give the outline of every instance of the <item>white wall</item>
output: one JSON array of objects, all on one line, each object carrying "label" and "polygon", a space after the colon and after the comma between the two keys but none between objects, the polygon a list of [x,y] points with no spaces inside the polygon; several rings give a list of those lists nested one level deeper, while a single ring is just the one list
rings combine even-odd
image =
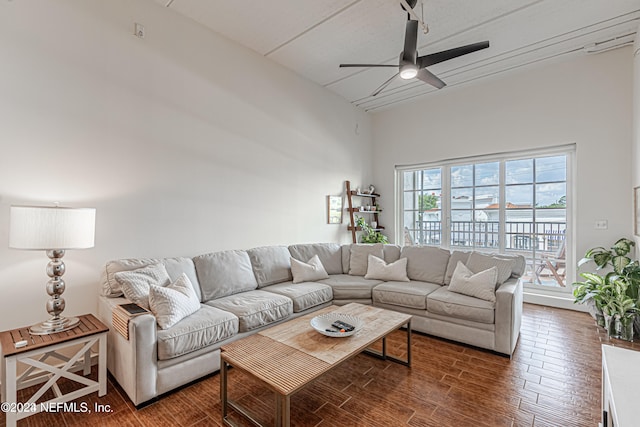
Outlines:
[{"label": "white wall", "polygon": [[[46,254],[8,249],[9,206],[13,204],[49,204],[57,200],[66,206],[97,207],[96,244],[94,249],[71,251],[66,254],[67,314],[95,312],[99,269],[109,259],[124,257],[192,256],[210,251],[267,245],[326,241],[349,242],[346,226],[326,225],[326,195],[340,195],[346,178],[359,184],[371,182],[371,118],[332,93],[148,0],[22,0],[0,3],[0,286],[0,330],[45,320]],[[146,25],[146,39],[141,40],[132,35],[135,21]]]},{"label": "white wall", "polygon": [[[375,180],[383,194],[394,194],[394,166],[398,165],[575,143],[576,149],[575,252],[580,258],[589,247],[612,244],[619,237],[632,235],[631,194],[632,51],[629,47],[608,52],[545,65],[466,86],[447,88],[420,101],[386,112],[377,113],[373,118]],[[385,197],[385,222],[393,225],[393,200]],[[594,230],[594,221],[608,219],[609,230]],[[569,259],[569,266],[576,265]]]}]

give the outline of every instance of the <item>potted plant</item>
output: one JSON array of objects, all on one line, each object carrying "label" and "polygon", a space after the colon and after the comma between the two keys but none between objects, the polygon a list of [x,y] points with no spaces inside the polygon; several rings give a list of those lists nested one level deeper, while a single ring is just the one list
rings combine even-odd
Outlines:
[{"label": "potted plant", "polygon": [[360,228],[362,232],[360,239],[361,243],[382,243],[384,244],[389,243],[388,238],[378,231],[373,228],[367,223],[363,217],[357,217],[356,226]]},{"label": "potted plant", "polygon": [[587,272],[579,273],[584,281],[574,283],[574,295],[576,303],[584,303],[592,305],[595,311],[594,316],[600,326],[604,326],[611,337],[619,338],[632,341],[633,337],[633,325],[639,305],[638,296],[638,290],[640,283],[640,267],[637,261],[632,261],[628,255],[636,244],[632,241],[622,237],[610,248],[598,247],[588,250],[584,258],[578,262],[578,268],[590,262],[595,262],[597,272],[608,267],[609,271],[605,274]]}]

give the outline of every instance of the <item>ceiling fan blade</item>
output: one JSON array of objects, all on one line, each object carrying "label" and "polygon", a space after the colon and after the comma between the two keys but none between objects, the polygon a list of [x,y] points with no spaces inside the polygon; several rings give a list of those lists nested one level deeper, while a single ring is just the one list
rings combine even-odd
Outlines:
[{"label": "ceiling fan blade", "polygon": [[432,65],[452,59],[461,56],[480,50],[484,49],[489,47],[489,41],[484,41],[455,48],[419,57],[417,61],[419,68],[423,68]]},{"label": "ceiling fan blade", "polygon": [[340,64],[339,66],[340,68],[349,67],[394,67],[398,68],[398,65],[386,64]]},{"label": "ceiling fan blade", "polygon": [[423,68],[418,71],[416,78],[439,89],[443,88],[447,84],[440,79],[435,75],[426,69]]},{"label": "ceiling fan blade", "polygon": [[371,96],[376,96],[393,81],[399,74],[400,73],[396,73],[373,92]]},{"label": "ceiling fan blade", "polygon": [[408,19],[406,26],[405,35],[404,48],[402,56],[402,62],[407,62],[412,64],[416,64],[417,54],[417,47],[418,25],[418,21]]}]

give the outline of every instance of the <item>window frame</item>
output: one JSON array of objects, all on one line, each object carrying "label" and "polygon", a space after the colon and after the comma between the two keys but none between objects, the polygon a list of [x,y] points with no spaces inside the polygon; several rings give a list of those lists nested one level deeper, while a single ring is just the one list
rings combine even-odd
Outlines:
[{"label": "window frame", "polygon": [[[404,244],[404,172],[417,171],[426,169],[441,168],[441,227],[442,231],[440,247],[451,250],[472,250],[490,252],[495,251],[508,254],[513,250],[506,248],[505,229],[507,210],[505,206],[506,202],[506,190],[507,186],[505,166],[507,161],[530,159],[560,155],[566,156],[566,205],[565,209],[566,219],[565,245],[567,252],[566,263],[567,267],[573,262],[574,246],[574,227],[575,221],[574,214],[575,186],[574,167],[576,148],[576,144],[568,144],[559,146],[465,157],[407,165],[395,165],[395,214],[394,229],[395,241]],[[451,208],[450,204],[451,192],[451,167],[473,164],[499,162],[499,248],[494,248],[451,246]],[[525,284],[525,288],[565,293],[571,293],[571,284],[574,280],[574,269],[566,268],[565,287],[554,288],[532,284]],[[536,183],[534,178],[534,195]],[[475,175],[473,180],[475,188]]]}]

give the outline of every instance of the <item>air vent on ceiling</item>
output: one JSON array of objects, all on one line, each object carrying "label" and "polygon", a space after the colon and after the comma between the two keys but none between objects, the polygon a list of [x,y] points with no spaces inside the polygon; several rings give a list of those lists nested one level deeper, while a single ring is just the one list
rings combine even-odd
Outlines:
[{"label": "air vent on ceiling", "polygon": [[634,41],[635,32],[633,33],[629,33],[610,38],[606,40],[594,43],[589,44],[584,46],[583,51],[589,54],[593,54],[600,53],[630,45],[632,45]]}]

